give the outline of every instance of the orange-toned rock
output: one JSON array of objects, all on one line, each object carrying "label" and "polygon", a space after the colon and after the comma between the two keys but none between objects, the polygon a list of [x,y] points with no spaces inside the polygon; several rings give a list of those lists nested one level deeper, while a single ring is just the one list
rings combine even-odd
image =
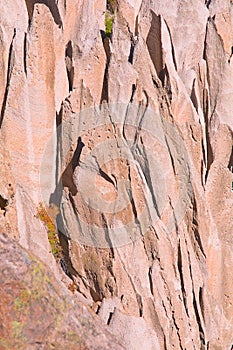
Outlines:
[{"label": "orange-toned rock", "polygon": [[[53,316],[57,312],[65,333],[63,345],[71,349],[84,329],[88,333],[79,348],[119,348],[118,342],[127,349],[230,349],[232,345],[232,311],[233,297],[231,285],[233,277],[232,230],[232,168],[233,164],[232,145],[233,117],[232,4],[230,0],[197,2],[185,0],[163,1],[129,0],[25,1],[10,1],[2,6],[0,17],[0,77],[2,83],[0,87],[0,230],[37,256],[54,273],[51,289],[47,280],[40,281],[44,287],[43,296],[39,303],[26,291],[22,297],[26,305],[14,320],[13,299],[18,300],[25,280],[29,289],[38,289],[37,278],[25,261],[19,264],[26,253],[16,244],[3,237],[4,255],[9,248],[7,267],[18,266],[20,272],[9,280],[3,270],[2,282],[9,293],[2,290],[4,335],[10,340],[0,344],[6,348],[46,349],[47,344],[43,343],[42,333],[47,331],[49,342],[57,348],[62,336]],[[92,334],[94,317],[85,311],[85,319],[77,315],[81,309],[76,304],[76,298],[80,303],[91,306],[99,316]],[[60,288],[66,288],[70,305],[68,313],[57,308],[57,300],[63,305],[62,297],[54,292]],[[60,242],[59,261],[55,261],[51,244],[51,222],[53,227],[53,239]],[[36,313],[46,321],[38,326],[38,334],[29,327]],[[52,221],[41,222],[37,211],[41,206],[47,209]],[[103,332],[103,345],[98,344],[100,332]],[[19,343],[12,344],[15,335],[20,336]],[[112,338],[106,333],[106,328],[116,337]],[[25,342],[27,338],[39,343]],[[79,325],[73,334],[74,323]]]}]

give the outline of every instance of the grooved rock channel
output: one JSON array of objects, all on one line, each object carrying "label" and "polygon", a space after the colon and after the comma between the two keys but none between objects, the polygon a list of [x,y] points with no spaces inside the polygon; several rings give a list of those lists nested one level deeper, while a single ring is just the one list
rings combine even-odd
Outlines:
[{"label": "grooved rock channel", "polygon": [[190,1],[184,0],[85,0],[0,0],[0,79],[0,180],[0,349],[18,350],[54,349],[203,350],[231,350],[233,345],[233,201],[232,186],[233,152],[232,145],[233,123],[233,4],[231,0]]}]

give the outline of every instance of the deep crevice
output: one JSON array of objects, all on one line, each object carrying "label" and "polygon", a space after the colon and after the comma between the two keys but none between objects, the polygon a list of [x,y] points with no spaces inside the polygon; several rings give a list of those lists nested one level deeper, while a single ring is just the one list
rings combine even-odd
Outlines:
[{"label": "deep crevice", "polygon": [[138,15],[136,16],[135,25],[135,36],[138,37],[139,33],[139,26],[138,19]]},{"label": "deep crevice", "polygon": [[[136,205],[133,197],[132,190],[130,187],[130,196],[131,200],[130,201],[134,217],[135,222],[138,227],[140,227],[140,222],[138,218],[138,215]],[[130,165],[128,165],[128,176],[129,182],[131,185],[132,181],[130,171]]]},{"label": "deep crevice", "polygon": [[82,150],[85,145],[82,141],[80,136],[79,138],[78,136],[77,145],[75,151],[71,160],[62,174],[61,178],[63,187],[67,187],[68,188],[70,193],[74,196],[77,194],[77,190],[76,186],[74,182],[73,176],[75,169],[79,164],[81,154]]},{"label": "deep crevice", "polygon": [[193,81],[192,89],[191,93],[190,98],[193,104],[194,108],[195,108],[197,113],[198,113],[198,103],[195,91],[195,78]]},{"label": "deep crevice", "polygon": [[199,330],[199,334],[201,342],[204,347],[205,344],[205,340],[204,331],[202,327],[201,321],[198,310],[194,291],[193,289],[193,304],[196,318]]},{"label": "deep crevice", "polygon": [[142,299],[141,294],[140,296],[137,292],[136,295],[137,302],[139,306],[139,317],[143,317],[143,306]]},{"label": "deep crevice", "polygon": [[153,294],[153,288],[152,273],[152,267],[150,267],[149,270],[148,274],[149,282],[150,289],[152,296]]},{"label": "deep crevice", "polygon": [[0,121],[0,128],[1,128],[5,113],[7,100],[9,91],[10,83],[11,78],[14,65],[14,51],[13,49],[14,41],[16,34],[16,28],[14,28],[14,32],[11,43],[9,48],[8,63],[7,78],[4,96],[1,110]]},{"label": "deep crevice", "polygon": [[205,320],[204,308],[203,293],[203,289],[201,286],[199,289],[199,301],[200,307],[202,312],[203,320]]},{"label": "deep crevice", "polygon": [[73,52],[72,43],[73,42],[69,41],[66,46],[65,55],[65,59],[67,75],[69,87],[69,91],[70,93],[73,89],[74,74],[73,57]]},{"label": "deep crevice", "polygon": [[206,257],[203,246],[201,238],[199,231],[198,215],[197,206],[196,200],[194,196],[192,202],[193,208],[193,212],[192,225],[192,229],[194,236],[195,240],[198,244],[198,246],[200,249],[204,257],[206,258]]},{"label": "deep crevice", "polygon": [[24,36],[24,40],[23,55],[23,60],[24,72],[27,77],[27,33],[25,33]]},{"label": "deep crevice", "polygon": [[111,320],[113,316],[114,312],[110,312],[109,315],[107,322],[107,325],[110,325]]},{"label": "deep crevice", "polygon": [[8,200],[3,197],[0,195],[0,208],[4,213],[3,212],[4,217],[6,213],[6,208],[8,205]]},{"label": "deep crevice", "polygon": [[106,63],[104,76],[102,90],[101,98],[100,103],[101,105],[104,101],[108,102],[109,97],[108,96],[108,70],[111,57],[110,39],[106,34],[105,32],[101,30],[100,33],[102,38],[103,46],[105,51],[106,57]]},{"label": "deep crevice", "polygon": [[159,15],[157,16],[152,10],[151,12],[152,16],[151,25],[146,41],[147,47],[152,61],[158,76],[160,76],[159,75],[163,68],[163,60],[162,49],[161,28],[161,16]]},{"label": "deep crevice", "polygon": [[129,52],[128,62],[132,64],[133,64],[133,58],[135,47],[135,43],[133,42],[131,42],[130,53]]},{"label": "deep crevice", "polygon": [[133,100],[136,90],[137,87],[136,84],[132,84],[132,93],[130,99],[130,103],[133,103]]},{"label": "deep crevice", "polygon": [[[210,140],[209,129],[209,116],[210,112],[209,108],[208,99],[209,98],[207,89],[203,89],[203,111],[205,122],[205,130],[206,138],[207,154],[206,171],[205,178],[205,182],[206,184],[210,168],[214,160],[214,157],[212,148]],[[208,84],[210,85],[210,75],[207,56],[207,51],[206,53],[207,47],[207,43],[208,27],[210,22],[212,23],[213,21],[211,17],[209,17],[208,20],[206,27],[206,30],[204,44],[203,59],[206,61],[207,77]],[[216,106],[214,106],[212,113],[212,116],[215,110]]]},{"label": "deep crevice", "polygon": [[180,242],[179,240],[178,249],[178,259],[177,264],[180,277],[181,285],[181,289],[183,297],[183,300],[186,312],[188,317],[189,317],[189,315],[187,303],[186,293],[184,285],[184,281],[182,267],[182,254],[181,249]]},{"label": "deep crevice", "polygon": [[65,235],[59,231],[58,235],[60,244],[62,248],[63,256],[63,257],[60,261],[61,266],[66,275],[73,281],[74,281],[74,277],[72,276],[77,276],[78,274],[74,267],[73,267],[69,253],[69,241],[66,235]]},{"label": "deep crevice", "polygon": [[[115,257],[114,250],[114,246],[112,242],[110,237],[109,232],[107,221],[104,214],[102,212],[101,217],[102,219],[104,224],[103,227],[105,235],[106,242],[108,243],[108,246],[111,252],[111,258],[114,259]],[[112,268],[110,268],[109,271],[114,278],[115,280],[115,277],[113,273]]]},{"label": "deep crevice", "polygon": [[106,175],[106,171],[105,173],[100,167],[99,169],[99,173],[101,176],[102,177],[108,182],[111,183],[115,188],[116,186],[114,182],[110,177],[107,173]]},{"label": "deep crevice", "polygon": [[43,4],[47,6],[54,20],[55,24],[56,24],[60,27],[58,28],[63,28],[63,25],[58,6],[55,0],[25,0],[28,13],[28,23],[29,27],[31,26],[31,22],[33,17],[34,10],[34,6],[37,4]]},{"label": "deep crevice", "polygon": [[130,54],[129,52],[128,61],[129,63],[133,64],[134,52],[138,39],[138,38],[135,34],[135,37],[132,32],[131,33],[129,26],[128,29],[131,39]]}]

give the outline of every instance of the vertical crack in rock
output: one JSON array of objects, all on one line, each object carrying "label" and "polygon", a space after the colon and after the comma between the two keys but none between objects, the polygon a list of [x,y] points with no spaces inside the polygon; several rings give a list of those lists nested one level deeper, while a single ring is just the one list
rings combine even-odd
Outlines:
[{"label": "vertical crack in rock", "polygon": [[192,288],[193,304],[194,311],[197,323],[199,330],[199,335],[202,346],[203,348],[205,344],[205,334],[201,319],[200,315],[199,314],[198,308],[196,300],[195,289],[193,278],[192,267],[192,263],[189,250],[188,249],[188,244],[186,238],[185,239],[186,246],[187,248],[188,260],[190,275],[191,280],[192,284]]},{"label": "vertical crack in rock", "polygon": [[[115,255],[114,250],[114,246],[112,242],[110,237],[108,225],[105,215],[102,212],[101,216],[103,223],[103,228],[104,228],[106,243],[107,241],[110,250],[112,254],[112,259],[114,259]],[[112,273],[111,270],[110,273]]]},{"label": "vertical crack in rock", "polygon": [[210,139],[209,120],[209,104],[207,90],[205,89],[203,93],[204,105],[203,113],[204,113],[205,123],[205,127],[206,147],[206,151],[204,152],[205,156],[204,159],[206,168],[205,181],[206,183],[208,176],[208,175],[211,165],[213,162],[213,152]]},{"label": "vertical crack in rock", "polygon": [[135,21],[135,34],[134,32],[135,37],[138,37],[139,33],[139,21],[138,16],[137,14]]},{"label": "vertical crack in rock", "polygon": [[[138,221],[138,217],[136,205],[134,199],[134,197],[132,191],[132,187],[130,190],[129,198],[131,198],[131,201],[130,201],[134,217],[135,222],[136,224],[140,229],[141,232],[141,225],[139,219]],[[131,185],[132,181],[130,171],[130,165],[128,164],[127,163],[128,167],[128,176],[129,182]]]},{"label": "vertical crack in rock", "polygon": [[2,104],[0,119],[0,128],[1,128],[3,121],[6,108],[7,101],[12,74],[13,69],[15,61],[14,42],[14,40],[16,36],[16,28],[14,28],[14,32],[11,43],[9,48],[8,63],[7,78],[4,96]]},{"label": "vertical crack in rock", "polygon": [[132,39],[131,41],[130,52],[128,58],[128,62],[132,64],[133,64],[133,58],[135,47],[135,43]]},{"label": "vertical crack in rock", "polygon": [[203,289],[201,286],[199,289],[199,302],[200,308],[202,312],[202,316],[204,321],[205,321],[204,304],[203,295]]},{"label": "vertical crack in rock", "polygon": [[130,99],[130,103],[133,103],[133,101],[137,87],[137,85],[136,84],[132,84],[132,93]]},{"label": "vertical crack in rock", "polygon": [[114,310],[114,311],[109,313],[109,317],[107,321],[107,325],[110,325],[112,317],[113,317],[115,309]]},{"label": "vertical crack in rock", "polygon": [[27,77],[27,33],[25,33],[24,35],[24,39],[23,54],[23,62],[24,72]]},{"label": "vertical crack in rock", "polygon": [[67,187],[68,188],[70,193],[74,196],[77,194],[77,188],[74,182],[74,178],[73,177],[75,169],[79,164],[79,162],[82,150],[85,145],[82,141],[80,136],[79,138],[78,136],[77,145],[75,151],[71,160],[64,171],[63,172],[61,177],[62,179],[62,183],[63,187]]},{"label": "vertical crack in rock", "polygon": [[[51,263],[51,271],[59,263],[64,273],[54,290],[66,294],[63,282],[72,282],[74,295],[67,296],[73,305],[68,311],[64,304],[62,328],[56,321],[51,334],[56,334],[59,327],[68,338],[67,319],[72,320],[76,307],[75,298],[95,309],[101,304],[99,314],[116,338],[104,347],[103,331],[88,348],[117,348],[120,342],[128,349],[195,349],[230,348],[232,331],[230,323],[232,299],[230,291],[230,250],[227,244],[231,240],[229,215],[231,191],[224,185],[231,180],[233,157],[227,126],[232,106],[230,98],[232,78],[231,1],[225,6],[216,1],[207,0],[202,3],[174,0],[173,5],[157,0],[122,1],[112,0],[102,1],[26,0],[28,14],[18,13],[17,33],[13,31],[16,14],[9,12],[10,4],[6,3],[1,14],[2,65],[5,69],[2,75],[1,110],[0,128],[3,124],[4,139],[1,144],[0,171],[3,176],[0,191],[0,229],[15,237],[17,228],[26,227],[21,234],[23,243],[31,251]],[[55,262],[50,250],[47,234],[33,217],[37,199],[28,200],[30,187],[37,194],[40,189],[35,176],[44,148],[53,132],[55,113],[57,127],[51,168],[53,172],[50,186],[55,186],[55,192],[51,194],[49,204],[57,206],[57,233],[62,250]],[[8,185],[8,164],[12,165],[9,170],[18,179],[20,188],[15,208]],[[110,100],[119,107],[120,119],[108,104]],[[52,64],[48,59],[52,42],[56,58]],[[70,349],[78,345],[66,340],[59,346]],[[36,345],[51,345],[43,342],[43,328]],[[13,350],[14,346],[15,339],[7,339],[7,346]],[[75,313],[76,327],[74,331],[78,334],[80,328]],[[14,295],[16,301],[1,303],[16,305],[19,295]],[[119,235],[116,241],[113,233],[116,226]],[[20,1],[16,0],[15,10],[20,9]],[[30,136],[24,127],[30,123]],[[52,302],[45,296],[48,309]],[[65,30],[60,30],[64,16]],[[48,74],[54,66],[55,76]],[[223,286],[218,284],[222,273]],[[7,289],[0,287],[0,292],[7,293]],[[27,338],[30,346],[34,336]],[[117,191],[124,188],[122,197]],[[28,162],[21,170],[19,165]],[[53,78],[59,83],[54,87]],[[31,312],[39,313],[32,306]],[[31,150],[31,138],[35,146]],[[55,313],[49,313],[51,321]],[[88,316],[85,324],[90,325]],[[127,203],[126,211],[121,209]],[[11,327],[5,327],[6,334]],[[221,187],[225,188],[221,196]]]},{"label": "vertical crack in rock", "polygon": [[148,273],[149,283],[150,289],[152,296],[154,294],[153,291],[153,287],[152,272],[152,267],[150,267]]},{"label": "vertical crack in rock", "polygon": [[194,196],[193,197],[193,202],[192,200],[193,208],[192,226],[192,228],[194,235],[195,241],[197,242],[198,246],[200,249],[204,257],[206,258],[206,257],[203,246],[201,238],[199,231],[198,217],[197,206],[196,200]]},{"label": "vertical crack in rock", "polygon": [[204,332],[201,321],[199,313],[197,306],[196,298],[195,293],[193,288],[193,304],[196,318],[199,330],[200,341],[201,341],[202,346],[201,350],[203,348],[204,350],[205,342],[205,337]]},{"label": "vertical crack in rock", "polygon": [[[209,125],[210,115],[213,115],[215,108],[214,106],[213,112],[209,110],[209,100],[210,96],[208,94],[207,89],[204,89],[203,94],[203,112],[205,120],[205,126],[206,144],[207,150],[206,154],[207,158],[206,167],[205,182],[207,182],[208,175],[211,165],[213,162],[213,152],[210,139],[210,129]],[[210,88],[211,88],[210,83],[210,75],[208,63],[207,51],[207,42],[208,28],[210,19],[209,18],[206,26],[206,30],[204,43],[204,47],[203,58],[206,62],[207,72],[207,81]]]},{"label": "vertical crack in rock", "polygon": [[198,102],[197,97],[195,91],[195,83],[196,79],[194,79],[193,82],[192,86],[191,95],[190,97],[194,107],[195,108],[197,113],[198,113]]},{"label": "vertical crack in rock", "polygon": [[38,4],[42,4],[46,5],[51,13],[52,16],[55,23],[56,24],[60,27],[58,28],[63,28],[63,25],[57,2],[54,0],[25,0],[28,13],[28,23],[29,27],[31,26],[31,22],[33,17],[34,9],[35,5]]},{"label": "vertical crack in rock", "polygon": [[[130,52],[128,58],[128,62],[132,64],[133,64],[134,51],[137,43],[138,41],[138,34],[133,35],[133,34],[130,30],[129,25],[127,25],[129,34],[130,34],[131,45],[130,46]],[[136,32],[138,31],[138,27],[137,30],[135,26],[135,33]],[[134,25],[136,26],[137,24]]]},{"label": "vertical crack in rock", "polygon": [[178,259],[177,264],[180,277],[181,285],[181,289],[183,297],[183,301],[187,316],[189,317],[189,315],[187,303],[186,293],[184,283],[183,273],[182,268],[182,254],[181,249],[180,242],[179,240],[178,247]]},{"label": "vertical crack in rock", "polygon": [[183,350],[182,341],[180,333],[180,329],[177,324],[174,310],[172,310],[172,317],[173,323],[175,327],[177,334],[178,339],[180,347],[180,350]]},{"label": "vertical crack in rock", "polygon": [[157,16],[152,10],[151,12],[152,17],[151,21],[151,25],[146,41],[147,47],[152,61],[158,76],[158,78],[163,68],[163,60],[162,49],[161,28],[161,16],[159,15]]},{"label": "vertical crack in rock", "polygon": [[104,33],[106,32],[101,31],[101,35],[104,49],[105,50],[106,58],[106,63],[104,76],[102,90],[101,99],[100,103],[102,103],[104,101],[108,102],[108,73],[109,65],[111,57],[111,49],[110,44],[111,46],[111,41],[109,37]]},{"label": "vertical crack in rock", "polygon": [[69,91],[70,93],[73,89],[74,73],[73,56],[73,50],[72,43],[73,42],[69,41],[66,46],[65,55],[65,60],[67,75],[69,87]]}]

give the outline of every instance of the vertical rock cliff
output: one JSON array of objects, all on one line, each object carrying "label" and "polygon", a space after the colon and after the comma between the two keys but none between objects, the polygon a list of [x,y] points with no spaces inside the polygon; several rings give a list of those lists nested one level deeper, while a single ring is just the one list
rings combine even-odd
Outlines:
[{"label": "vertical rock cliff", "polygon": [[[0,280],[2,285],[0,349],[120,349],[139,350],[188,349],[230,350],[233,345],[233,295],[232,291],[233,273],[232,169],[233,165],[232,136],[233,122],[233,4],[231,0],[188,1],[130,0],[17,0],[1,3],[0,21],[1,67],[0,105],[0,229],[3,234],[0,238],[2,271]],[[39,335],[31,329],[38,328],[36,317],[45,318],[44,327]],[[38,310],[34,319],[32,310]]]}]

